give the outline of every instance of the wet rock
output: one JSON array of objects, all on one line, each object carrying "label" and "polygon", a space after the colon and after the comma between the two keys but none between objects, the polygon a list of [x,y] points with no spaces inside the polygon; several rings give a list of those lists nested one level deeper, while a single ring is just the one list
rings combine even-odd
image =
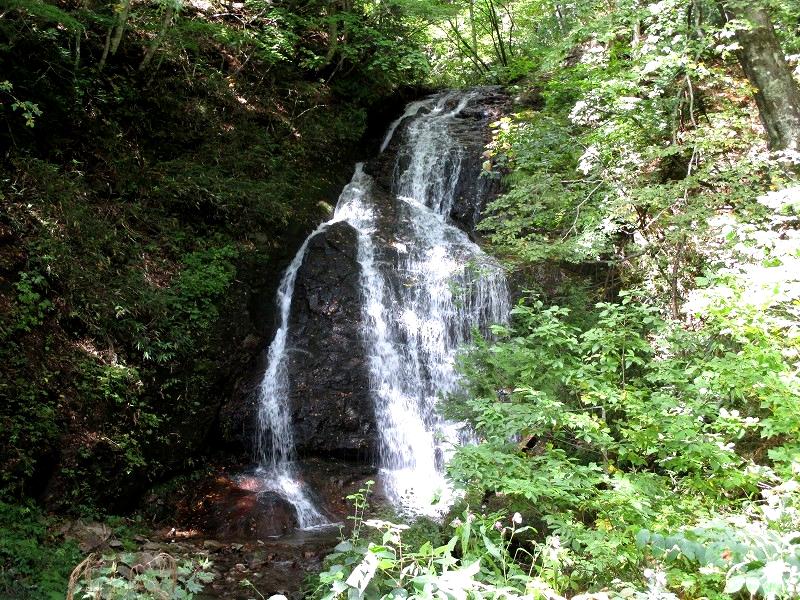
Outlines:
[{"label": "wet rock", "polygon": [[[232,479],[223,474],[219,474],[214,478],[199,485],[196,494],[188,500],[187,506],[179,516],[183,522],[219,540],[234,540],[263,538],[284,534],[296,527],[296,515],[293,506],[286,500],[273,492],[264,491],[259,487],[251,484],[250,478],[243,477]],[[203,547],[208,550],[219,551],[230,547],[213,539],[206,539]],[[245,547],[240,543],[236,543],[238,551]]]},{"label": "wet rock", "polygon": [[[252,588],[243,587],[240,582],[246,578],[255,584],[256,589],[265,599],[274,594],[283,594],[289,598],[301,600],[304,583],[307,579],[309,571],[320,571],[322,564],[322,557],[328,554],[338,542],[338,529],[309,531],[295,530],[284,536],[266,538],[255,543],[228,540],[221,536],[205,537],[190,537],[177,544],[164,544],[163,548],[179,562],[184,559],[211,554],[215,578],[198,597],[204,599],[247,600],[253,596],[260,597]],[[152,561],[158,554],[157,552],[133,554],[123,565],[134,573],[138,565]],[[163,540],[164,530],[156,534]]]},{"label": "wet rock", "polygon": [[204,550],[215,552],[221,550],[224,546],[223,544],[215,540],[208,539],[204,541],[202,546]]},{"label": "wet rock", "polygon": [[[464,108],[449,125],[448,131],[457,143],[452,147],[453,159],[447,168],[452,168],[456,163],[460,163],[460,172],[453,186],[455,197],[449,216],[453,223],[472,235],[487,203],[500,193],[500,174],[484,168],[485,159],[483,155],[485,147],[491,140],[490,124],[509,112],[512,100],[498,87],[475,88],[479,96]],[[392,190],[395,183],[393,179],[397,165],[401,172],[407,164],[408,157],[398,152],[407,137],[408,120],[398,127],[387,150],[367,164],[367,170],[384,190]],[[453,110],[459,99],[454,97],[444,110]]]},{"label": "wet rock", "polygon": [[254,334],[249,334],[242,342],[241,346],[243,350],[250,352],[257,350],[263,343],[262,337]]},{"label": "wet rock", "polygon": [[360,269],[357,259],[357,232],[348,223],[340,222],[331,226],[311,240],[303,263],[297,275],[289,325],[289,346],[290,400],[292,407],[295,443],[301,454],[352,456],[365,455],[374,452],[376,440],[373,409],[369,394],[368,374],[359,332],[362,324],[360,277]]},{"label": "wet rock", "polygon": [[118,564],[116,572],[124,578],[129,580],[135,575],[132,570],[127,566],[123,564]]}]

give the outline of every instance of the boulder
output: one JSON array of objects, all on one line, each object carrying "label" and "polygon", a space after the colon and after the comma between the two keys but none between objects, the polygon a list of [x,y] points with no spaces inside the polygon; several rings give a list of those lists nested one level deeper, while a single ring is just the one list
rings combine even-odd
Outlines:
[{"label": "boulder", "polygon": [[222,549],[224,545],[216,540],[233,540],[265,538],[285,534],[293,530],[297,526],[295,509],[289,502],[276,493],[265,489],[260,478],[243,476],[238,478],[231,478],[223,474],[218,474],[215,478],[204,481],[195,491],[194,495],[180,513],[178,519],[214,538],[206,540],[203,546],[205,550],[214,551]]},{"label": "boulder", "polygon": [[373,410],[369,394],[368,374],[360,332],[362,324],[360,269],[357,259],[357,232],[347,223],[339,221],[310,240],[304,261],[298,272],[290,315],[288,345],[288,365],[295,443],[300,454],[348,456],[362,456],[373,452],[376,441]]}]

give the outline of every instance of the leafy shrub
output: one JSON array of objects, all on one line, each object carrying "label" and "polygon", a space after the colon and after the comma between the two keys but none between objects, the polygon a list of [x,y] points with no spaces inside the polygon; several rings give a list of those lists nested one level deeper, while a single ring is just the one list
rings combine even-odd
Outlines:
[{"label": "leafy shrub", "polygon": [[733,594],[746,590],[751,597],[757,596],[769,599],[795,597],[800,589],[800,510],[800,484],[794,479],[763,491],[765,503],[752,505],[735,515],[721,515],[698,526],[685,528],[676,534],[666,536],[643,530],[637,534],[637,543],[667,563],[671,568],[669,575],[678,585],[688,589],[696,580],[707,587],[725,578],[724,593]]},{"label": "leafy shrub", "polygon": [[15,285],[17,292],[17,311],[14,321],[14,327],[19,330],[30,332],[33,328],[42,324],[46,315],[53,309],[53,303],[43,294],[47,286],[47,279],[39,273],[24,272],[20,274],[20,279]]},{"label": "leafy shrub", "polygon": [[[415,545],[405,539],[410,526],[377,519],[366,519],[368,488],[351,497],[355,505],[351,536],[341,541],[326,559],[326,570],[320,573],[313,597],[319,600],[356,597],[368,599],[413,597],[425,599],[442,598],[495,598],[546,597],[553,594],[551,588],[542,580],[532,576],[522,568],[519,557],[527,552],[516,544],[516,537],[530,529],[522,525],[519,513],[508,519],[499,514],[477,514],[468,510],[448,526],[453,533],[447,543],[436,547],[429,540]],[[369,541],[369,532],[376,532],[378,542]]]},{"label": "leafy shrub", "polygon": [[448,468],[452,478],[481,494],[491,492],[526,501],[531,518],[543,525],[537,544],[556,536],[565,554],[555,578],[558,592],[575,592],[610,584],[617,578],[640,585],[647,558],[635,542],[635,533],[644,527],[661,534],[716,513],[721,497],[733,500],[755,497],[762,483],[780,481],[769,466],[752,459],[759,435],[768,447],[792,442],[798,432],[793,409],[800,395],[789,373],[793,367],[754,321],[758,315],[739,311],[737,323],[723,307],[709,314],[704,330],[688,331],[667,323],[638,295],[624,292],[620,303],[598,303],[593,324],[573,324],[567,309],[537,303],[515,307],[513,326],[496,327],[497,343],[480,342],[462,363],[469,384],[464,397],[450,401],[449,414],[472,421],[483,443],[458,449]]},{"label": "leafy shrub", "polygon": [[70,541],[64,542],[52,531],[52,522],[37,509],[31,506],[8,504],[0,501],[0,597],[21,600],[63,600],[71,568],[81,557],[76,543]]},{"label": "leafy shrub", "polygon": [[90,555],[75,568],[70,577],[66,600],[101,598],[105,600],[150,600],[156,598],[175,600],[190,600],[203,590],[205,584],[213,580],[214,575],[207,570],[213,565],[207,557],[179,562],[169,554],[162,553],[155,556],[142,554],[125,553],[120,555],[111,555],[98,558],[94,554]]}]

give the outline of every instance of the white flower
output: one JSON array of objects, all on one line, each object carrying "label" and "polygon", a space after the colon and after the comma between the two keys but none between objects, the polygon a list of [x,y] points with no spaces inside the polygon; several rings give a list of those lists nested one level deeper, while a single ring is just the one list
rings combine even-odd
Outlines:
[{"label": "white flower", "polygon": [[517,524],[521,524],[522,522],[522,517],[520,513],[519,512],[515,512],[511,519],[513,523]]},{"label": "white flower", "polygon": [[592,170],[597,163],[600,156],[599,150],[596,145],[589,146],[579,159],[579,164],[576,169],[586,175]]}]

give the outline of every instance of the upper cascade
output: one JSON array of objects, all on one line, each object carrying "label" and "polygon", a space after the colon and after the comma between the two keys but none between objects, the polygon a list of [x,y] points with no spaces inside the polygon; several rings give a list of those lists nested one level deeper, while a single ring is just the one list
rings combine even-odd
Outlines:
[{"label": "upper cascade", "polygon": [[374,401],[380,439],[379,454],[385,492],[396,504],[410,513],[434,514],[447,508],[448,487],[442,476],[449,449],[469,435],[455,424],[444,421],[435,409],[439,398],[458,391],[458,375],[455,368],[457,352],[469,342],[474,328],[487,335],[489,325],[504,321],[510,309],[504,271],[454,224],[451,214],[464,178],[473,178],[472,185],[478,188],[480,173],[466,171],[468,148],[452,133],[466,108],[481,97],[479,91],[445,93],[435,97],[411,118],[402,133],[393,169],[392,186],[393,228],[380,234],[393,237],[388,246],[378,250],[378,267],[361,264],[366,316],[365,338],[370,367],[370,387]]},{"label": "upper cascade", "polygon": [[437,98],[431,110],[410,121],[405,133],[405,141],[398,154],[392,188],[395,195],[411,198],[443,216],[449,215],[456,193],[465,151],[449,132],[451,124],[462,112],[469,102],[477,96],[477,91],[464,94],[448,93]]},{"label": "upper cascade", "polygon": [[436,411],[437,400],[460,389],[455,357],[476,329],[488,335],[490,325],[506,320],[510,305],[503,269],[471,240],[467,231],[474,225],[489,187],[480,167],[487,122],[496,116],[497,94],[492,89],[442,93],[410,104],[384,137],[380,156],[363,169],[361,164],[340,198],[333,218],[312,232],[286,271],[278,293],[280,325],[269,350],[268,365],[260,390],[259,433],[260,460],[266,488],[279,493],[297,508],[299,526],[312,526],[324,521],[296,466],[296,454],[328,454],[376,462],[380,470],[380,484],[386,497],[405,513],[436,515],[448,507],[449,490],[443,474],[449,448],[470,436],[445,420]]}]

